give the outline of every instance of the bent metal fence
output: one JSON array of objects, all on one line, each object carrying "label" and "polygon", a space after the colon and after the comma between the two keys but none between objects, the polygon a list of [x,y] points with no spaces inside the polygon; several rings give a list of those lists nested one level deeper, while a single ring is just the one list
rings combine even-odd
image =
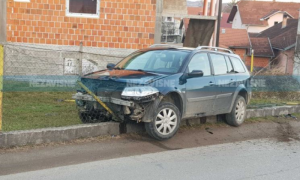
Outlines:
[{"label": "bent metal fence", "polygon": [[[34,45],[28,44],[7,43],[1,45],[0,52],[0,76],[4,78],[0,80],[2,86],[3,83],[3,90],[0,94],[0,105],[2,105],[3,113],[0,112],[0,126],[2,121],[2,131],[23,130],[50,127],[73,125],[81,123],[78,114],[74,100],[72,100],[72,96],[80,86],[76,83],[81,75],[100,70],[105,69],[108,63],[116,63],[135,50],[121,50],[75,46]],[[2,96],[3,91],[3,101],[1,101]]]}]

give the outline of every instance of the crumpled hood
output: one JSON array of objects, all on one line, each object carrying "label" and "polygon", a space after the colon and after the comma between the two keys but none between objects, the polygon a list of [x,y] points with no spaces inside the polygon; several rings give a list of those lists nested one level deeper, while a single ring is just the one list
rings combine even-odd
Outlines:
[{"label": "crumpled hood", "polygon": [[159,79],[167,77],[169,75],[153,73],[140,71],[124,70],[102,70],[104,71],[100,71],[85,75],[83,78],[94,79],[102,80],[103,81],[108,80],[112,81],[125,83],[130,84],[138,84],[143,85],[148,84],[154,82]]}]

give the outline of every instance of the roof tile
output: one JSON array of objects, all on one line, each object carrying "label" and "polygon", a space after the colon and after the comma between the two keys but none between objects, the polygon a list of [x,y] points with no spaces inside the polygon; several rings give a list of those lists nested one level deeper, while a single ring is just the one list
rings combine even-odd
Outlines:
[{"label": "roof tile", "polygon": [[239,1],[237,5],[240,13],[241,15],[242,22],[243,24],[254,25],[260,25],[264,26],[268,25],[266,21],[261,21],[260,19],[270,14],[275,11],[285,11],[290,14],[295,18],[299,18],[299,15],[300,3],[288,2],[276,2],[256,1]]},{"label": "roof tile", "polygon": [[250,46],[249,38],[246,29],[237,29],[225,28],[221,28],[220,37],[220,43],[219,43],[221,47],[230,48],[228,47],[243,48],[249,48]]},{"label": "roof tile", "polygon": [[269,39],[267,37],[263,37],[257,38],[258,37],[253,37],[251,38],[250,38],[252,46],[252,49],[254,49],[254,54],[255,56],[272,57],[274,56],[274,54],[271,46],[270,43]]},{"label": "roof tile", "polygon": [[294,45],[296,42],[297,31],[298,23],[298,19],[288,19],[287,22],[287,26],[283,28],[282,27],[282,23],[280,23],[260,33],[257,37],[266,37],[270,38],[271,43],[273,48],[281,49],[285,49],[289,47]]}]

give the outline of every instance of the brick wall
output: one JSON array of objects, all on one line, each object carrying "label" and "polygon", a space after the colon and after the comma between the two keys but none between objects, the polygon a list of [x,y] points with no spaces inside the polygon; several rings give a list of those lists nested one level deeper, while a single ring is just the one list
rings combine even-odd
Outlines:
[{"label": "brick wall", "polygon": [[242,60],[245,61],[246,53],[246,49],[231,49],[235,54],[239,55]]},{"label": "brick wall", "polygon": [[115,48],[138,49],[147,47],[154,43],[155,20],[156,0],[101,0],[100,5],[100,16],[98,19],[94,18],[72,17],[67,17],[65,12],[66,4],[66,0],[30,0],[30,2],[15,2],[12,0],[7,0],[7,42],[13,42],[60,45],[74,45],[78,46],[82,40],[84,46],[102,47],[109,48]]},{"label": "brick wall", "polygon": [[279,53],[277,56],[276,61],[277,64],[273,67],[276,68],[282,73],[286,73],[292,75],[293,73],[294,61],[295,51],[293,47],[292,49],[280,52]]},{"label": "brick wall", "polygon": [[[269,67],[270,59],[271,58],[261,57],[254,57],[254,67],[260,67],[262,68],[267,67],[265,68]],[[246,66],[251,66],[251,56],[247,56],[246,61]]]},{"label": "brick wall", "polygon": [[[239,55],[241,59],[245,62],[246,66],[251,66],[251,56],[247,56],[246,53],[246,49],[231,49],[235,54]],[[262,57],[254,57],[254,67],[268,67],[268,66],[270,62],[270,58]]]}]

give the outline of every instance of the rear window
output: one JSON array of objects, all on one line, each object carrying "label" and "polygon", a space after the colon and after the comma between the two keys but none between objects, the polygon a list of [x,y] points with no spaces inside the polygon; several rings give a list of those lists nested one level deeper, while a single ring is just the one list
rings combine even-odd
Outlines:
[{"label": "rear window", "polygon": [[246,72],[246,71],[243,64],[240,59],[234,57],[230,57],[232,63],[234,67],[234,70],[237,72],[242,73]]}]

